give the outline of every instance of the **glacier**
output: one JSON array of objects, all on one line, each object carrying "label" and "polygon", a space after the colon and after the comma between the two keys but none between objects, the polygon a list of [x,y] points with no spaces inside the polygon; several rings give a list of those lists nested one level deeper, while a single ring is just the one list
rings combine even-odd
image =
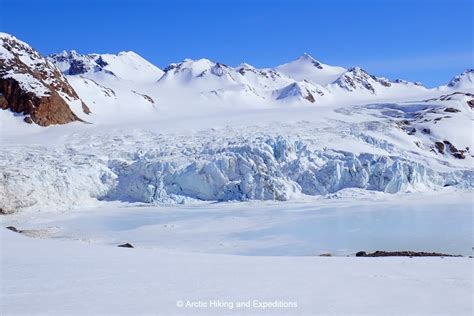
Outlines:
[{"label": "glacier", "polygon": [[347,188],[356,188],[391,193],[432,190],[446,186],[472,187],[474,183],[473,170],[467,167],[443,168],[435,164],[428,164],[385,140],[352,131],[353,142],[359,141],[374,149],[357,152],[328,147],[328,141],[318,140],[318,136],[302,137],[301,133],[314,134],[312,130],[302,122],[277,129],[248,128],[246,133],[231,128],[206,130],[192,135],[170,135],[141,131],[95,135],[73,134],[64,145],[51,148],[45,145],[25,146],[7,146],[0,156],[0,207],[3,213],[12,213],[25,209],[65,209],[94,204],[99,200],[151,203],[185,203],[193,201],[225,201],[270,200],[285,201],[300,195],[326,195]]}]

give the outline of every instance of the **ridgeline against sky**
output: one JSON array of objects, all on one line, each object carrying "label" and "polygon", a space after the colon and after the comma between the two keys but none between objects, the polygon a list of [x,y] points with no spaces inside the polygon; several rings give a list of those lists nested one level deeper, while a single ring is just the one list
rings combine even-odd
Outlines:
[{"label": "ridgeline against sky", "polygon": [[231,65],[246,61],[258,67],[272,67],[295,58],[305,52],[324,62],[348,67],[358,65],[377,75],[423,82],[426,86],[435,86],[444,83],[449,78],[473,66],[472,34],[471,15],[474,7],[471,0],[398,1],[152,1],[81,1],[73,5],[68,1],[1,0],[0,5],[2,15],[0,30],[21,38],[45,55],[73,49],[83,53],[115,53],[125,50],[133,50],[160,67],[189,58],[197,59],[204,57]]}]

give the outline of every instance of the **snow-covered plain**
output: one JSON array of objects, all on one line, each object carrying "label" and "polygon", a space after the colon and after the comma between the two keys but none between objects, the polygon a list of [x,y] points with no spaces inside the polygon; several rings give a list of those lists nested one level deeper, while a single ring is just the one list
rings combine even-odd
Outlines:
[{"label": "snow-covered plain", "polygon": [[[239,315],[250,314],[281,315],[353,314],[366,315],[472,315],[472,259],[434,258],[415,259],[405,258],[354,258],[336,257],[332,258],[314,257],[254,257],[181,253],[148,249],[126,249],[78,242],[30,239],[14,233],[2,230],[1,234],[2,296],[2,314],[93,315],[219,315],[226,314]],[[236,307],[237,301],[252,301],[296,304],[297,307]],[[186,303],[190,301],[205,307],[177,307],[180,301]],[[211,301],[220,301],[228,307],[211,307]],[[229,308],[231,302],[235,308]]]},{"label": "snow-covered plain", "polygon": [[[293,202],[203,203],[191,206],[168,206],[156,207],[107,202],[96,208],[61,213],[47,212],[33,215],[24,213],[2,218],[2,225],[14,225],[24,231],[22,235],[5,230],[1,230],[2,314],[95,315],[111,314],[196,315],[242,315],[246,314],[267,315],[472,315],[472,258],[393,258],[319,257],[322,253],[331,252],[336,255],[352,254],[357,250],[394,249],[433,250],[469,253],[472,239],[472,194],[410,195],[387,200],[382,194],[368,195],[358,191],[346,191],[329,199]],[[117,243],[133,243],[136,249],[116,248]],[[177,307],[181,302],[195,306]],[[264,308],[259,303],[273,304]]]},{"label": "snow-covered plain", "polygon": [[7,217],[1,221],[4,226],[12,225],[24,231],[26,235],[34,237],[77,240],[112,245],[130,242],[137,247],[190,252],[248,255],[284,255],[312,256],[328,253],[339,256],[353,255],[360,250],[372,251],[381,250],[394,251],[402,249],[417,251],[431,251],[468,256],[472,254],[472,195],[469,191],[449,190],[445,192],[401,194],[389,196],[383,193],[371,193],[358,189],[346,189],[325,197],[309,197],[287,202],[262,201],[216,203],[204,202],[181,205],[173,204],[154,206],[144,203],[103,202],[96,206],[67,212],[47,211],[33,214],[26,212]]}]

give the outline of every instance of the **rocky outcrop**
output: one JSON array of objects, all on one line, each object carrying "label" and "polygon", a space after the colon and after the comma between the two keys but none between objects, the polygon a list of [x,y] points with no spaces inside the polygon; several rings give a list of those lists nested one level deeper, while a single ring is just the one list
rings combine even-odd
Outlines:
[{"label": "rocky outcrop", "polygon": [[82,121],[72,111],[68,105],[60,95],[56,91],[52,90],[50,91],[50,95],[42,96],[36,96],[33,92],[25,91],[21,86],[19,82],[13,79],[9,78],[7,79],[0,79],[0,90],[2,94],[2,102],[0,102],[0,107],[4,110],[10,110],[16,113],[21,113],[25,114],[25,122],[30,123],[35,123],[42,126],[47,126],[53,124],[63,124],[75,121]]},{"label": "rocky outcrop", "polygon": [[124,243],[126,244],[121,244],[116,247],[127,248],[134,248],[134,247],[133,245],[129,243]]},{"label": "rocky outcrop", "polygon": [[80,100],[77,94],[59,70],[36,51],[28,45],[5,33],[0,33],[0,108],[25,115],[25,122],[46,126],[54,124],[63,124],[75,121],[83,121],[70,109],[69,102],[80,102],[84,113],[88,114],[90,111],[86,104]]},{"label": "rocky outcrop", "polygon": [[380,87],[390,87],[391,83],[387,79],[383,78],[379,78],[370,74],[364,70],[358,67],[353,67],[340,76],[335,82],[336,85],[345,90],[348,91],[364,90],[369,92],[372,94],[376,94],[378,85]]},{"label": "rocky outcrop", "polygon": [[281,89],[278,89],[273,92],[273,95],[276,100],[285,100],[289,101],[294,100],[305,100],[313,104],[316,100],[316,96],[324,96],[324,91],[323,93],[322,88],[312,84],[306,81],[296,82],[289,85]]},{"label": "rocky outcrop", "polygon": [[448,87],[459,89],[473,90],[472,89],[472,88],[474,81],[474,69],[466,69],[463,73],[455,77],[448,83]]},{"label": "rocky outcrop", "polygon": [[372,253],[367,253],[364,251],[360,251],[356,253],[356,257],[391,257],[395,256],[412,257],[463,257],[459,255],[455,255],[433,252],[426,252],[404,251],[381,251],[379,250]]},{"label": "rocky outcrop", "polygon": [[73,50],[68,52],[64,51],[58,54],[53,54],[48,57],[49,61],[57,66],[64,74],[69,75],[81,75],[85,74],[89,72],[103,72],[108,73],[114,76],[116,75],[112,73],[103,68],[109,64],[101,56],[96,54],[84,55]]}]

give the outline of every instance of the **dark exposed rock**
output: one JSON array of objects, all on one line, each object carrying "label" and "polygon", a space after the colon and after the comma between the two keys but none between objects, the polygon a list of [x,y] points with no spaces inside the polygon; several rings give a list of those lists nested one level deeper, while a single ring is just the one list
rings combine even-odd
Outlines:
[{"label": "dark exposed rock", "polygon": [[143,96],[142,94],[143,98],[152,104],[155,104],[155,102],[150,96],[143,94]]},{"label": "dark exposed rock", "polygon": [[383,86],[388,87],[392,86],[391,85],[388,81],[382,80],[379,81],[379,83]]},{"label": "dark exposed rock", "polygon": [[399,128],[405,131],[408,135],[412,135],[416,134],[416,128],[411,126],[411,122],[405,119],[403,120],[402,120],[395,122]]},{"label": "dark exposed rock", "polygon": [[4,95],[0,93],[0,108],[2,109],[6,109],[8,107],[8,103]]},{"label": "dark exposed rock", "polygon": [[465,159],[465,155],[464,152],[459,151],[459,152],[452,153],[453,156],[458,159]]},{"label": "dark exposed rock", "polygon": [[468,106],[472,109],[474,109],[474,99],[467,101]]},{"label": "dark exposed rock", "polygon": [[389,257],[394,256],[415,257],[463,257],[460,255],[456,255],[446,254],[434,252],[426,252],[404,251],[379,251],[379,250],[372,253],[367,253],[363,251],[358,252],[356,255],[358,257]]},{"label": "dark exposed rock", "polygon": [[423,128],[422,131],[424,134],[430,134],[431,132],[432,131],[428,128]]},{"label": "dark exposed rock", "polygon": [[306,89],[307,93],[308,93],[307,96],[303,97],[307,100],[312,103],[316,102],[315,101],[315,98],[314,97],[308,89]]},{"label": "dark exposed rock", "polygon": [[47,126],[53,124],[63,124],[75,121],[81,121],[72,111],[68,105],[64,100],[55,90],[51,90],[51,94],[48,96],[38,96],[31,92],[23,90],[19,82],[11,78],[3,79],[0,78],[0,90],[7,100],[7,105],[4,110],[8,109],[16,113],[22,113],[26,115],[30,115],[30,119],[26,123],[30,120],[35,123],[42,126]]},{"label": "dark exposed rock", "polygon": [[169,65],[163,69],[164,72],[168,72],[170,71],[178,68],[178,64],[173,63]]},{"label": "dark exposed rock", "polygon": [[108,65],[108,63],[104,60],[103,59],[100,55],[96,60],[95,62],[101,67],[104,67]]},{"label": "dark exposed rock", "polygon": [[451,142],[445,140],[444,143],[449,150],[450,153],[456,158],[461,159],[465,159],[465,152],[469,149],[464,150],[460,150],[454,146]]},{"label": "dark exposed rock", "polygon": [[416,128],[412,127],[406,130],[408,135],[414,135],[416,132]]},{"label": "dark exposed rock", "polygon": [[459,150],[450,142],[445,140],[443,143],[446,145],[447,145],[448,149],[452,152],[456,152]]},{"label": "dark exposed rock", "polygon": [[133,245],[129,243],[124,243],[126,244],[121,244],[116,247],[130,248],[134,248],[134,247]]},{"label": "dark exposed rock", "polygon": [[387,79],[383,78],[379,78],[375,76],[371,75],[364,70],[358,67],[351,68],[334,82],[342,88],[349,91],[354,91],[358,89],[365,89],[369,91],[373,94],[376,93],[374,85],[379,84],[385,87],[390,87],[391,83]]},{"label": "dark exposed rock", "polygon": [[4,227],[9,230],[17,233],[21,233],[22,231],[13,226],[6,226],[8,227]]},{"label": "dark exposed rock", "polygon": [[85,64],[84,61],[80,60],[73,60],[72,62],[71,60],[69,71],[68,69],[68,74],[70,75],[74,75],[83,74],[87,72],[89,70]]},{"label": "dark exposed rock", "polygon": [[[474,97],[474,94],[470,93],[460,92],[455,92],[450,94],[444,95],[442,95],[439,97],[432,98],[424,100],[424,102],[437,101],[448,101],[453,100],[455,96],[459,96]],[[470,100],[472,101],[467,101],[467,102],[469,106],[469,102],[474,102],[474,100]]]},{"label": "dark exposed rock", "polygon": [[439,153],[444,154],[444,152],[445,146],[443,142],[437,142],[436,141],[435,146]]},{"label": "dark exposed rock", "polygon": [[[35,123],[42,126],[47,126],[53,124],[63,124],[75,121],[81,121],[78,116],[74,114],[64,98],[68,100],[79,100],[78,96],[61,72],[37,52],[26,44],[9,35],[5,35],[0,38],[0,45],[11,53],[8,57],[0,57],[0,108],[4,110],[8,110],[26,115],[24,121],[28,123]],[[25,55],[34,62],[26,63],[20,57]],[[25,82],[18,80],[18,74],[29,79]],[[84,103],[83,109],[88,109]]]},{"label": "dark exposed rock", "polygon": [[443,111],[446,112],[455,113],[460,112],[460,110],[450,107],[447,108]]},{"label": "dark exposed rock", "polygon": [[435,147],[440,154],[444,154],[445,152],[452,155],[454,157],[458,159],[465,159],[465,153],[469,151],[469,149],[467,146],[464,150],[460,150],[454,146],[451,142],[450,142],[446,140],[442,142],[439,142],[439,141],[435,143]]},{"label": "dark exposed rock", "polygon": [[142,97],[150,103],[153,104],[155,104],[155,102],[150,96],[143,94],[142,94],[134,90],[130,90],[134,93],[141,96]]},{"label": "dark exposed rock", "polygon": [[89,108],[85,103],[81,101],[82,109],[85,114],[90,114],[91,112]]},{"label": "dark exposed rock", "polygon": [[469,74],[470,74],[474,73],[474,69],[466,69],[463,73],[455,77],[448,83],[448,87],[452,87],[454,88],[458,87],[464,82],[470,81],[470,79],[468,79]]}]

